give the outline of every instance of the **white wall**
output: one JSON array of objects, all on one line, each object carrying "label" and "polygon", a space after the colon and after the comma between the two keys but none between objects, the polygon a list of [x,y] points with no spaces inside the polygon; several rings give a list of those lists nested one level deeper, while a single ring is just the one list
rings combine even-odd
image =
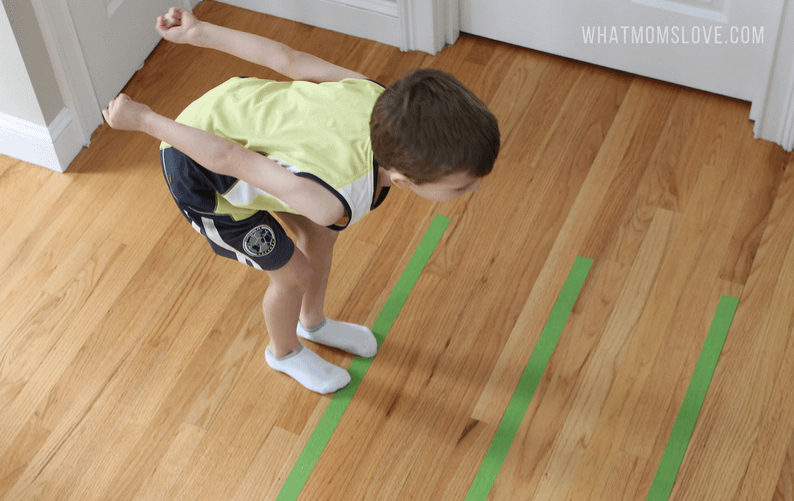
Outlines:
[{"label": "white wall", "polygon": [[5,10],[0,10],[0,45],[3,49],[0,53],[0,67],[4,69],[0,74],[0,113],[8,115],[43,126],[47,125],[43,115],[24,62]]},{"label": "white wall", "polygon": [[[0,76],[3,81],[3,91],[11,84],[21,85],[20,89],[27,88],[19,92],[4,92],[0,95],[0,110],[39,125],[48,125],[54,121],[64,105],[57,83],[53,69],[35,13],[29,0],[3,0],[3,10],[0,21],[0,36],[4,50],[0,56],[5,64],[5,58],[10,58],[11,68],[14,68],[14,76]],[[26,70],[26,75],[20,75],[20,61]],[[39,115],[43,116],[44,122],[29,119],[32,117],[39,119]],[[32,89],[36,99],[30,100],[30,88]]]},{"label": "white wall", "polygon": [[3,9],[0,9],[0,45],[4,48],[0,52],[0,92],[0,153],[61,172],[65,170],[80,148],[79,139],[75,147],[73,133],[69,126],[73,117],[65,106],[38,20],[29,0],[2,0]]}]

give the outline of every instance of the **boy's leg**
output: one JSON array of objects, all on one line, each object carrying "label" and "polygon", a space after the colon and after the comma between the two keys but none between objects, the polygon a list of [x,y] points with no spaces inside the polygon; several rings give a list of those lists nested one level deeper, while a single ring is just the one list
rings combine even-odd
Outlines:
[{"label": "boy's leg", "polygon": [[304,217],[287,213],[277,213],[280,218],[295,235],[297,247],[306,258],[308,267],[311,271],[308,287],[303,296],[300,313],[300,323],[308,328],[316,327],[325,319],[323,307],[333,256],[333,248],[339,232],[317,225]]},{"label": "boy's leg", "polygon": [[294,330],[297,325],[303,296],[308,287],[309,279],[311,275],[306,257],[300,252],[296,250],[288,263],[280,269],[267,271],[270,281],[263,300],[263,312],[270,337],[268,348],[274,356],[281,358],[299,349],[300,344]]},{"label": "boy's leg", "polygon": [[363,326],[326,319],[323,308],[331,268],[334,244],[339,233],[318,225],[301,216],[279,212],[279,216],[295,235],[298,250],[306,256],[312,274],[302,300],[297,331],[301,337],[321,344],[338,348],[358,356],[371,357],[377,353],[377,341],[369,328]]},{"label": "boy's leg", "polygon": [[266,351],[266,361],[271,368],[286,373],[308,389],[321,393],[335,392],[348,384],[351,379],[347,371],[324,360],[299,342],[296,333],[303,295],[307,291],[311,273],[308,266],[308,261],[301,251],[296,249],[290,261],[284,266],[276,270],[267,271],[271,281],[263,301],[263,311],[271,341]]},{"label": "boy's leg", "polygon": [[190,174],[199,166],[192,159],[172,148],[160,151],[164,177],[179,209],[194,229],[205,237],[215,253],[251,266],[259,270],[266,269],[271,281],[263,301],[263,311],[270,337],[270,343],[264,354],[269,366],[292,377],[308,389],[321,393],[337,391],[349,383],[351,376],[343,369],[327,362],[300,343],[296,334],[302,300],[312,275],[307,257],[295,248],[281,226],[269,213],[263,211],[239,222],[228,216],[206,214],[214,209],[215,200],[206,200],[195,190],[204,186],[194,186]]}]

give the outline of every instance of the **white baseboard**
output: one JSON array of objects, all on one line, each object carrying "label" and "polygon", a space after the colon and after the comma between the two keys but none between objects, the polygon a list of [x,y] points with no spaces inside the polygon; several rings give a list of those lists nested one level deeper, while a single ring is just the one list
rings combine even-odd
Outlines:
[{"label": "white baseboard", "polygon": [[59,162],[60,172],[65,172],[71,163],[85,146],[89,145],[84,143],[81,129],[74,113],[68,108],[64,107],[49,128],[50,133]]},{"label": "white baseboard", "polygon": [[82,134],[74,114],[65,106],[49,127],[39,125],[8,115],[0,113],[0,153],[15,158],[59,172],[65,172],[69,165],[83,147]]}]

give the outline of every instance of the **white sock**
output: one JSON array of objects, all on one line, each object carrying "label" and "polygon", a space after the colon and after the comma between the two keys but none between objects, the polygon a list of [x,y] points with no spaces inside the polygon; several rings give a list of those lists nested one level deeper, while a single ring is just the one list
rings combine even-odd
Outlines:
[{"label": "white sock", "polygon": [[281,358],[276,358],[268,348],[266,348],[265,357],[268,364],[274,370],[287,374],[309,390],[323,394],[335,392],[347,386],[351,379],[349,373],[342,368],[328,362],[312,351],[301,344],[299,349]]},{"label": "white sock", "polygon": [[297,336],[324,345],[337,348],[360,357],[369,358],[374,357],[378,350],[377,341],[370,329],[364,326],[326,319],[316,327],[311,329],[306,329],[299,321],[297,329]]}]

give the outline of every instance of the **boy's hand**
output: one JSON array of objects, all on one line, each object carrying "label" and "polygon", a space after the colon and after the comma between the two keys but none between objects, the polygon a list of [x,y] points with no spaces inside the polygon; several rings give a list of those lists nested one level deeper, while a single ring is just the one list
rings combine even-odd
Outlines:
[{"label": "boy's hand", "polygon": [[185,43],[193,43],[194,36],[200,21],[188,10],[176,7],[171,7],[168,13],[164,16],[159,16],[157,19],[156,29],[164,39],[174,43],[182,44]]},{"label": "boy's hand", "polygon": [[106,121],[112,128],[120,130],[144,131],[145,121],[146,116],[152,112],[148,106],[131,100],[128,96],[122,93],[116,98],[110,102],[108,108],[104,109],[102,113]]}]

